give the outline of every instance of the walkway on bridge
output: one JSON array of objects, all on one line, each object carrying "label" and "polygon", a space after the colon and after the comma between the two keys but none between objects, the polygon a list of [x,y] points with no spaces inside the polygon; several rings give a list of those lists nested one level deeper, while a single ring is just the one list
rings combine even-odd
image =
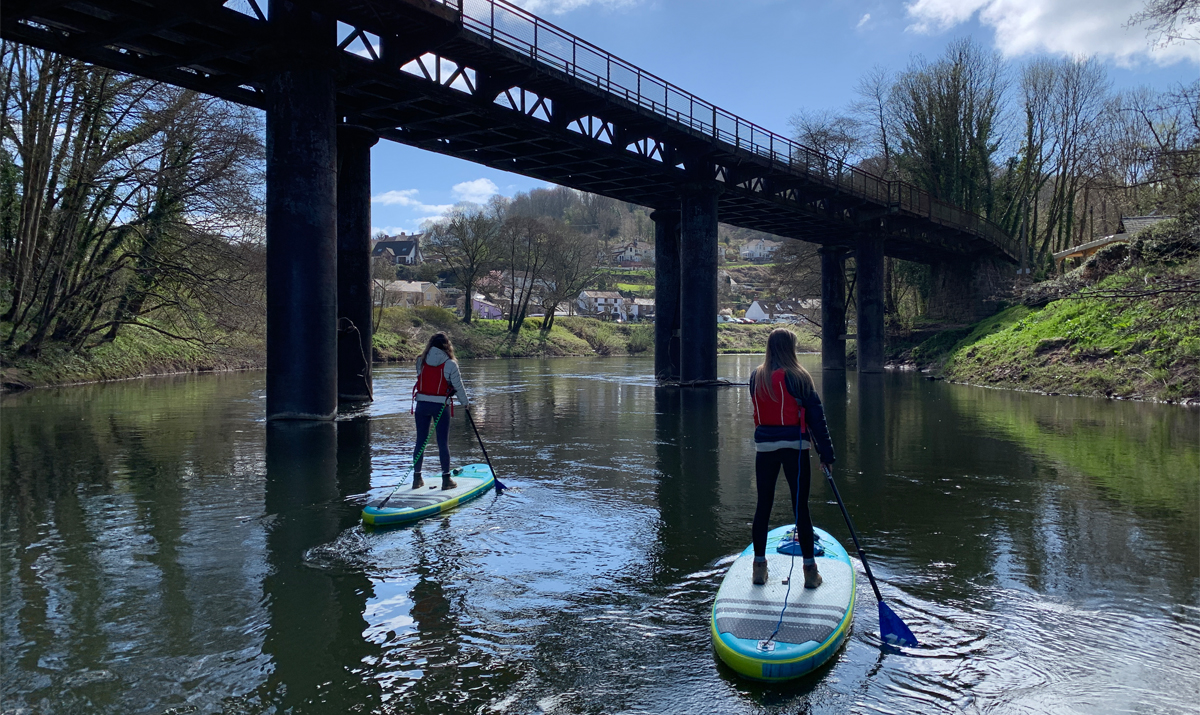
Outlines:
[{"label": "walkway on bridge", "polygon": [[341,400],[370,399],[361,374],[362,353],[370,354],[370,148],[379,137],[650,207],[656,224],[656,375],[667,381],[701,382],[716,379],[717,221],[823,245],[823,363],[834,370],[845,368],[845,255],[857,258],[858,370],[883,369],[883,256],[920,261],[934,266],[934,304],[959,317],[979,312],[991,293],[988,279],[1015,261],[1019,247],[999,227],[902,182],[887,181],[832,159],[725,111],[502,0],[241,0],[69,0],[9,0],[0,23],[2,37],[63,53],[96,64],[194,89],[267,110],[268,418],[332,418]]}]

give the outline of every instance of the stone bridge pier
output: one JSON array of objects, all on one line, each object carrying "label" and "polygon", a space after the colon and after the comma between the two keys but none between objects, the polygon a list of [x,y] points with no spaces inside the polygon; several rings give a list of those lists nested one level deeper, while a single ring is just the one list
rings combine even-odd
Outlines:
[{"label": "stone bridge pier", "polygon": [[931,264],[932,284],[927,306],[927,317],[948,322],[965,323],[975,322],[995,313],[1002,307],[1003,298],[1016,279],[1016,265],[997,257],[975,256],[941,261]]}]

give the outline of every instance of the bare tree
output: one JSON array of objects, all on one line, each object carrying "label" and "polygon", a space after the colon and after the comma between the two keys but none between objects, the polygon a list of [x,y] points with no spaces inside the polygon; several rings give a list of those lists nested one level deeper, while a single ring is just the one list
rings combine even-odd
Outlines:
[{"label": "bare tree", "polygon": [[260,183],[262,151],[258,118],[251,110],[184,90],[95,68],[33,48],[5,43],[2,50],[5,94],[0,130],[6,155],[12,159],[5,172],[21,175],[7,206],[19,209],[19,217],[5,216],[3,276],[9,289],[6,345],[19,345],[19,353],[37,355],[47,339],[77,350],[115,338],[123,325],[137,325],[180,339],[208,343],[214,319],[224,307],[249,300],[242,284],[249,282],[261,293],[261,267],[255,259],[262,240]]},{"label": "bare tree", "polygon": [[464,304],[463,323],[470,323],[472,316],[472,296],[476,283],[490,271],[500,256],[500,234],[503,224],[502,207],[495,205],[485,208],[470,204],[464,204],[453,209],[447,218],[430,226],[427,232],[429,252],[447,264],[464,292]]},{"label": "bare tree", "polygon": [[542,326],[542,332],[547,333],[551,330],[558,307],[572,299],[595,282],[601,269],[597,261],[599,242],[594,234],[585,234],[563,224],[555,224],[551,233],[549,259],[547,263],[545,288],[541,296],[542,307],[545,317]]},{"label": "bare tree", "polygon": [[510,216],[504,223],[501,233],[501,241],[507,260],[509,289],[508,330],[512,333],[518,333],[523,325],[530,301],[538,283],[543,280],[546,266],[552,249],[551,220],[540,217]]},{"label": "bare tree", "polygon": [[836,178],[858,159],[865,146],[863,124],[854,117],[825,110],[816,111],[804,110],[791,117],[789,121],[795,138],[798,142],[822,155],[809,159],[809,166],[817,168],[829,178]]},{"label": "bare tree", "polygon": [[[860,124],[864,140],[879,158],[878,166],[865,166],[885,179],[895,179],[896,175],[893,159],[894,148],[892,144],[896,132],[894,127],[896,112],[892,105],[892,90],[894,86],[894,79],[890,71],[881,66],[876,66],[860,79],[854,90],[859,97],[850,107]],[[868,157],[864,160],[869,164],[875,163],[868,161],[873,157]]]},{"label": "bare tree", "polygon": [[1146,25],[1148,37],[1155,36],[1155,43],[1162,47],[1177,41],[1200,41],[1200,0],[1147,0],[1143,10],[1131,16],[1126,26]]}]

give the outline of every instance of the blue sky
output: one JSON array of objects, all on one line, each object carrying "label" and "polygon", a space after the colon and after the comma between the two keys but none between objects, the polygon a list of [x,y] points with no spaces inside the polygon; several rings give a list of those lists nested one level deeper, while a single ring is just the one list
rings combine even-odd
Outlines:
[{"label": "blue sky", "polygon": [[[787,134],[789,117],[803,109],[841,109],[854,100],[854,87],[860,77],[876,65],[895,71],[904,69],[914,56],[937,57],[951,40],[969,35],[1018,64],[1041,55],[1096,56],[1106,64],[1112,85],[1117,89],[1145,85],[1158,89],[1200,78],[1200,42],[1178,43],[1166,48],[1152,47],[1143,29],[1122,27],[1142,6],[1142,0],[820,0],[526,0],[520,4],[574,34],[754,123]],[[388,142],[380,142],[372,152],[373,227],[390,233],[418,231],[423,220],[436,217],[459,200],[485,201],[492,193],[510,194],[545,185],[539,181]]]}]

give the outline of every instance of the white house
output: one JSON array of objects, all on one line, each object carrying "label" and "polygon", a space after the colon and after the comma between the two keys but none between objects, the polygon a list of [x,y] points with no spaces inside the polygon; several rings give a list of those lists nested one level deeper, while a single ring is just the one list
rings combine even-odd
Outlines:
[{"label": "white house", "polygon": [[645,263],[653,262],[654,244],[641,241],[633,241],[617,248],[612,251],[613,262],[623,266],[641,265]]},{"label": "white house", "polygon": [[618,320],[626,320],[626,308],[625,299],[616,291],[603,291],[585,290],[580,293],[577,299],[580,314]]},{"label": "white house", "polygon": [[423,234],[417,234],[407,235],[402,233],[398,236],[390,236],[372,241],[371,257],[380,257],[386,259],[394,265],[418,265],[424,261],[420,246],[420,242]]},{"label": "white house", "polygon": [[745,314],[745,318],[759,322],[765,322],[770,320],[772,316],[770,310],[771,305],[757,301],[753,301],[751,305],[747,310]]},{"label": "white house", "polygon": [[628,308],[628,315],[630,320],[637,321],[654,318],[655,312],[655,301],[651,298],[634,298]]},{"label": "white house", "polygon": [[765,239],[752,239],[745,244],[739,251],[739,255],[742,260],[753,261],[765,261],[770,260],[782,245],[782,243]]}]

